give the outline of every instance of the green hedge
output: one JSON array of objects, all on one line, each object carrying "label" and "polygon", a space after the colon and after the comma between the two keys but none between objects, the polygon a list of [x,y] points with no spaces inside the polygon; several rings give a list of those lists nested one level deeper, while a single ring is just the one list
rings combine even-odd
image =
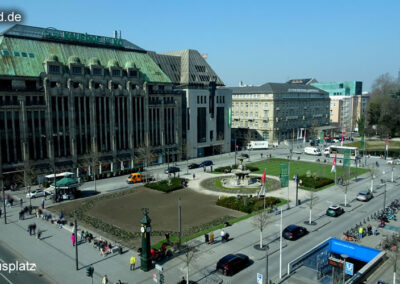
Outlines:
[{"label": "green hedge", "polygon": [[[231,197],[219,199],[216,204],[220,206],[247,213],[252,213],[253,211],[257,211],[264,208],[264,198],[252,197],[247,197],[245,196],[240,198],[236,197]],[[280,199],[275,197],[266,197],[265,200],[266,207],[271,207],[276,204],[280,203]]]},{"label": "green hedge", "polygon": [[182,182],[184,179],[175,177],[170,179],[164,180],[158,182],[150,183],[145,184],[145,186],[152,189],[157,190],[168,193],[176,190],[184,188],[183,187]]},{"label": "green hedge", "polygon": [[329,178],[314,177],[300,176],[299,175],[299,179],[303,182],[302,183],[301,185],[307,187],[315,189],[323,187],[329,184],[334,183],[334,180]]}]

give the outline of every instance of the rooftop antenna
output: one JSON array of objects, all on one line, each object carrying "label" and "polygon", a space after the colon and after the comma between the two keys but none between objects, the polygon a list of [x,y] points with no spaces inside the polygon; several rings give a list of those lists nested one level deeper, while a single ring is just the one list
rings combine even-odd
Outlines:
[{"label": "rooftop antenna", "polygon": [[122,34],[120,29],[119,32],[119,39],[122,39]]},{"label": "rooftop antenna", "polygon": [[116,30],[114,30],[114,38],[118,38],[118,31]]}]

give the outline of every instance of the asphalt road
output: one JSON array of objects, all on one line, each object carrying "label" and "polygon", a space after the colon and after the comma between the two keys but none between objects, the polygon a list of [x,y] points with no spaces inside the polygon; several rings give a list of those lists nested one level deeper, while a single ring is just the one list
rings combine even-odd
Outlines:
[{"label": "asphalt road", "polygon": [[[10,272],[5,270],[5,266],[10,266],[10,264],[16,264],[17,260],[20,266],[22,262],[26,268],[33,269],[35,265],[32,265],[32,263],[25,259],[21,256],[18,256],[16,252],[12,251],[4,242],[0,241],[0,284],[17,284],[21,283],[44,284],[56,283],[50,280],[47,276],[42,273],[35,268],[35,271],[14,271]],[[28,261],[30,265],[25,265]]]}]

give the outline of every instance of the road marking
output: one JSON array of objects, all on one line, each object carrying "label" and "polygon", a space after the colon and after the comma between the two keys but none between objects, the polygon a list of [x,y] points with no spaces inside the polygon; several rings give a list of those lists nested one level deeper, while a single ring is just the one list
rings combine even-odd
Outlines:
[{"label": "road marking", "polygon": [[6,277],[1,273],[0,272],[0,276],[2,276],[9,284],[13,284],[13,282],[12,282]]},{"label": "road marking", "polygon": [[0,258],[0,262],[5,263],[5,261],[4,260]]}]

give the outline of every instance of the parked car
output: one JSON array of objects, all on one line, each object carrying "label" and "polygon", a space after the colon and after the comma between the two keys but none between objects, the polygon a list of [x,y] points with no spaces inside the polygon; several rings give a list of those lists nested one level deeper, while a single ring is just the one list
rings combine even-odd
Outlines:
[{"label": "parked car", "polygon": [[296,240],[302,237],[308,233],[307,229],[303,227],[295,225],[289,225],[283,230],[282,234],[283,238],[287,239],[288,240]]},{"label": "parked car", "polygon": [[193,163],[189,165],[188,168],[191,169],[199,168],[200,167],[199,164],[195,163]]},{"label": "parked car", "polygon": [[209,166],[213,165],[213,162],[210,160],[205,160],[207,161],[203,161],[202,164],[201,162],[199,166],[202,167]]},{"label": "parked car", "polygon": [[223,275],[231,276],[245,268],[250,265],[250,261],[248,256],[243,254],[228,254],[222,258],[217,262],[216,269],[218,271],[222,271]]},{"label": "parked car", "polygon": [[337,138],[334,138],[333,141],[335,143],[337,143],[341,141]]},{"label": "parked car", "polygon": [[240,156],[243,158],[249,158],[249,155],[245,153],[242,153]]},{"label": "parked car", "polygon": [[310,142],[310,146],[319,146],[319,140],[313,140]]},{"label": "parked car", "polygon": [[336,217],[337,217],[343,214],[344,213],[344,209],[342,207],[334,205],[335,206],[331,206],[327,209],[326,214],[327,216]]},{"label": "parked car", "polygon": [[176,173],[176,172],[180,172],[180,168],[176,167],[170,167],[165,170],[165,174]]},{"label": "parked car", "polygon": [[33,198],[44,197],[46,196],[46,192],[42,190],[35,190],[37,191],[32,191],[26,194],[26,198]]},{"label": "parked car", "polygon": [[387,164],[398,165],[400,165],[400,159],[394,159],[396,160],[390,159],[387,161]]},{"label": "parked car", "polygon": [[365,190],[360,192],[359,193],[356,198],[357,200],[366,202],[373,198],[373,195],[369,190]]}]

